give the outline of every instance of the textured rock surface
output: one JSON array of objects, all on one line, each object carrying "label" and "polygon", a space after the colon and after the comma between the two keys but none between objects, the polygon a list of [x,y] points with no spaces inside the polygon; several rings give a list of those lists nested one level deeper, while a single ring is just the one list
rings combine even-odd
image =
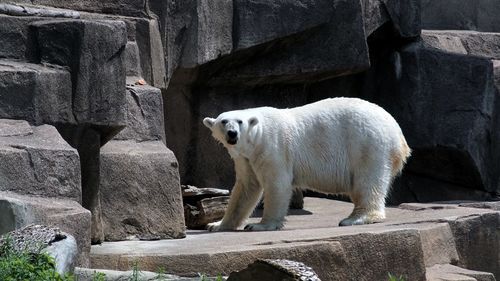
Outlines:
[{"label": "textured rock surface", "polygon": [[159,89],[145,85],[136,85],[127,87],[127,124],[124,130],[101,149],[100,158],[100,188],[102,203],[103,226],[105,239],[111,241],[130,239],[143,239],[148,240],[172,238],[181,238],[185,236],[185,231],[178,163],[174,155],[164,144],[165,139],[162,96]]},{"label": "textured rock surface", "polygon": [[[500,259],[498,258],[500,245],[500,217],[496,214],[465,218],[449,223],[455,238],[455,242],[459,256],[459,261],[458,265],[462,267],[474,270],[490,272],[494,274],[497,278],[500,277]],[[476,258],[483,255],[490,256],[493,258],[487,259]]]},{"label": "textured rock surface", "polygon": [[425,30],[422,34],[422,38],[424,42],[424,45],[444,50],[446,51],[485,57],[491,59],[500,59],[500,33],[492,33],[469,31],[445,31]]},{"label": "textured rock surface", "polygon": [[70,73],[64,69],[52,67],[46,67],[35,64],[0,59],[0,118],[19,119],[26,120],[33,124],[56,123],[64,123],[75,124],[71,102],[72,98],[71,91],[72,86]]},{"label": "textured rock surface", "polygon": [[[494,197],[498,187],[498,163],[499,156],[495,149],[497,145],[490,135],[498,130],[498,125],[491,121],[495,118],[495,103],[499,97],[494,81],[492,65],[488,59],[446,52],[432,48],[426,48],[415,42],[393,53],[385,66],[378,65],[379,69],[372,72],[376,77],[383,69],[392,75],[384,75],[385,82],[374,91],[370,89],[373,99],[393,114],[398,121],[413,151],[405,171],[409,174],[394,185],[401,184],[406,189],[412,189],[418,198],[420,193],[432,200],[442,200],[459,199],[461,187],[468,187],[470,195],[461,198],[472,197],[473,189],[482,190],[483,198]],[[425,191],[426,186],[431,186],[436,189],[435,193]],[[378,76],[375,80],[381,81],[382,77]]]},{"label": "textured rock surface", "polygon": [[30,224],[39,224],[56,227],[62,231],[72,235],[76,240],[78,248],[78,254],[76,260],[76,265],[83,266],[88,266],[90,262],[89,258],[90,246],[90,224],[91,216],[90,212],[74,201],[65,199],[45,198],[32,196],[20,195],[10,192],[0,191],[0,212],[2,215],[0,218],[0,233],[3,234]]},{"label": "textured rock surface", "polygon": [[71,0],[62,2],[55,0],[14,0],[9,2],[13,3],[37,5],[42,5],[63,8],[77,10],[100,13],[108,13],[132,16],[147,16],[146,3],[149,1],[143,0],[107,0],[103,1],[93,0],[87,0],[83,1],[75,0]]},{"label": "textured rock surface", "polygon": [[[441,204],[420,204],[416,210],[397,208],[387,208],[387,220],[383,223],[362,226],[346,227],[338,227],[338,222],[352,210],[352,204],[344,202],[313,198],[305,198],[304,210],[292,210],[287,218],[288,222],[284,230],[269,232],[223,232],[189,231],[186,239],[158,241],[130,241],[107,243],[92,248],[92,267],[124,270],[133,265],[134,260],[140,260],[140,267],[150,271],[162,265],[169,273],[181,275],[195,274],[200,271],[212,276],[220,273],[226,275],[233,271],[244,269],[258,258],[270,259],[283,258],[301,262],[312,268],[322,280],[387,280],[388,271],[397,276],[401,275],[407,280],[426,280],[425,276],[426,268],[436,264],[452,262],[462,267],[468,261],[467,268],[494,273],[498,268],[498,246],[498,225],[495,220],[500,219],[500,212],[489,209],[460,207],[456,204],[445,202]],[[479,250],[486,245],[489,240],[489,249]],[[250,222],[257,221],[261,218],[251,218]],[[477,259],[472,261],[473,254]],[[466,257],[463,253],[470,253]]]},{"label": "textured rock surface", "polygon": [[2,164],[0,168],[0,191],[12,191],[22,194],[71,199],[81,203],[81,191],[79,157],[77,151],[68,145],[61,137],[54,127],[47,125],[31,127],[26,121],[16,120],[0,119],[0,157]]},{"label": "textured rock surface", "polygon": [[162,95],[160,89],[145,85],[127,86],[127,125],[119,134],[115,136],[114,140],[134,140],[138,141],[155,140],[165,141],[163,107]]},{"label": "textured rock surface", "polygon": [[[96,272],[104,274],[106,277],[106,281],[125,281],[134,278],[134,270],[124,271],[119,271],[98,269],[76,268],[75,273],[79,281],[95,281],[94,277]],[[167,274],[161,274],[158,272],[145,271],[141,270],[139,276],[140,280],[143,281],[200,281],[200,277],[180,277],[175,275]],[[203,280],[210,281],[221,281],[216,277],[206,277],[205,275]]]},{"label": "textured rock surface", "polygon": [[500,5],[499,1],[485,0],[469,1],[465,2],[460,0],[422,0],[422,24],[424,29],[451,30],[474,30],[488,32],[500,32],[500,20],[497,15],[500,13]]},{"label": "textured rock surface", "polygon": [[75,266],[74,264],[77,254],[77,245],[74,237],[66,233],[62,232],[58,229],[40,225],[30,225],[7,233],[0,237],[0,246],[4,245],[10,240],[10,245],[14,251],[28,252],[30,253],[37,254],[41,251],[48,254],[54,258],[56,271],[61,274],[65,274],[69,272],[73,272]]},{"label": "textured rock surface", "polygon": [[73,109],[75,118],[78,123],[106,127],[123,127],[125,118],[125,111],[123,107],[125,103],[125,71],[123,61],[123,52],[126,42],[126,31],[124,22],[112,21],[54,20],[52,21],[41,21],[33,24],[39,48],[41,62],[54,64],[69,67],[71,73],[73,96]]},{"label": "textured rock surface", "polygon": [[133,141],[111,141],[102,148],[101,155],[101,180],[100,184],[103,220],[105,239],[111,241],[129,239],[130,237],[148,240],[155,239],[180,238],[185,236],[185,230],[177,162],[173,153],[166,148],[162,142],[158,141],[141,142],[137,143]]},{"label": "textured rock surface", "polygon": [[469,281],[496,281],[495,277],[492,273],[476,271],[472,270],[465,269],[455,266],[448,264],[441,265],[436,265],[427,269],[426,274],[427,281]]}]

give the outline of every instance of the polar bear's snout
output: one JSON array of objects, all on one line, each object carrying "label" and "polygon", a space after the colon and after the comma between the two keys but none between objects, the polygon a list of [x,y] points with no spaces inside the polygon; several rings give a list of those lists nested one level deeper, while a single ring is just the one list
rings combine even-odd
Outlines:
[{"label": "polar bear's snout", "polygon": [[235,145],[237,143],[238,139],[238,132],[235,130],[228,130],[227,132],[227,136],[226,141],[227,139],[228,144]]}]

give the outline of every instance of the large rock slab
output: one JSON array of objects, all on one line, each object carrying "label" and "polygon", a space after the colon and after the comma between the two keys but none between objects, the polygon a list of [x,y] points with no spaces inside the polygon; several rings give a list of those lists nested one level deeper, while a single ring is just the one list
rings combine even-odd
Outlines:
[{"label": "large rock slab", "polygon": [[20,194],[64,198],[81,202],[81,184],[79,156],[76,150],[68,145],[62,138],[54,127],[49,125],[31,126],[25,121],[0,119],[0,161],[4,164],[0,165],[0,191],[13,191]]},{"label": "large rock slab", "polygon": [[11,249],[17,252],[28,252],[32,254],[46,253],[54,259],[56,271],[61,275],[73,272],[75,265],[75,259],[78,253],[75,238],[69,234],[62,232],[57,228],[31,224],[22,228],[9,232],[0,237],[0,247],[4,247],[6,242],[10,243]]},{"label": "large rock slab", "polygon": [[432,47],[443,50],[456,53],[479,56],[491,59],[500,59],[500,33],[494,33],[470,31],[448,31],[424,30],[422,33],[422,38],[425,46]]},{"label": "large rock slab", "polygon": [[145,85],[132,85],[127,87],[127,103],[128,107],[127,116],[127,125],[121,132],[114,137],[114,140],[121,140],[152,141],[156,140],[165,141],[164,119],[163,108],[163,101],[160,89]]},{"label": "large rock slab", "polygon": [[368,49],[364,27],[362,8],[360,2],[354,1],[337,0],[333,1],[235,1],[235,19],[233,36],[234,57],[227,57],[217,68],[211,65],[203,69],[199,79],[207,79],[210,84],[264,84],[282,82],[290,82],[297,83],[305,80],[309,81],[358,72],[368,69],[369,65]]},{"label": "large rock slab", "polygon": [[74,124],[75,120],[73,115],[72,102],[72,85],[70,73],[66,70],[60,68],[48,67],[30,63],[0,59],[0,118],[19,119],[26,120],[33,124],[58,123]]},{"label": "large rock slab", "polygon": [[62,2],[55,0],[37,0],[33,1],[27,0],[14,0],[8,2],[22,4],[30,6],[33,5],[38,5],[55,7],[89,12],[96,13],[115,14],[139,17],[147,17],[149,12],[147,8],[147,3],[150,1],[142,0],[107,0],[103,1],[93,0],[87,0],[83,1],[75,0],[71,0]]},{"label": "large rock slab", "polygon": [[[403,178],[397,185],[408,180],[413,181],[416,188],[429,195],[434,193],[423,191],[429,180],[437,180],[439,186],[454,185],[483,191],[493,196],[498,190],[498,156],[495,152],[499,144],[490,136],[499,130],[498,123],[492,121],[495,115],[495,103],[499,96],[494,81],[492,61],[480,57],[449,53],[432,48],[426,48],[416,43],[408,45],[391,55],[390,59],[385,60],[385,66],[378,66],[372,73],[381,81],[385,81],[377,90],[376,94],[371,98],[390,112],[398,121],[413,152],[405,171],[413,175],[411,179]],[[446,200],[436,196],[435,200]],[[384,77],[379,76],[384,70]]]},{"label": "large rock slab", "polygon": [[167,72],[166,68],[169,61],[173,60],[173,58],[166,58],[164,46],[165,42],[162,41],[163,38],[160,32],[159,22],[155,19],[137,19],[134,21],[135,27],[135,41],[138,45],[141,71],[141,76],[152,86],[160,88],[167,88]]},{"label": "large rock slab", "polygon": [[449,264],[439,264],[426,269],[426,275],[427,281],[469,281],[496,281],[495,276],[491,273],[471,270],[462,268]]},{"label": "large rock slab", "polygon": [[500,2],[493,0],[461,1],[460,0],[422,0],[422,24],[424,29],[455,30],[472,30],[488,32],[500,32],[500,20],[498,16],[500,12]]},{"label": "large rock slab", "polygon": [[154,239],[181,238],[185,236],[185,231],[182,202],[177,160],[171,151],[160,141],[134,142],[136,141],[111,141],[101,149],[101,177],[100,186],[104,231],[105,239],[109,241],[123,240],[134,238],[149,240]]},{"label": "large rock slab", "polygon": [[85,124],[102,127],[119,128],[123,127],[125,119],[125,70],[123,60],[123,52],[127,40],[125,24],[119,21],[97,21],[73,20],[54,20],[50,21],[41,21],[33,24],[39,48],[41,62],[70,67],[73,95],[73,113],[78,124]]},{"label": "large rock slab", "polygon": [[[352,204],[338,201],[314,198],[305,198],[304,210],[296,210],[290,211],[285,229],[281,231],[265,232],[248,232],[244,231],[226,232],[189,231],[186,239],[155,241],[130,241],[107,243],[92,248],[92,267],[123,270],[130,269],[137,259],[144,270],[154,271],[159,267],[166,268],[168,273],[180,275],[191,275],[201,271],[213,276],[220,273],[226,275],[233,271],[243,269],[258,258],[285,258],[305,263],[312,268],[322,280],[386,280],[389,272],[396,276],[403,275],[406,280],[425,280],[425,268],[435,263],[452,261],[456,264],[458,246],[455,234],[458,229],[465,234],[468,230],[458,223],[454,228],[450,225],[471,218],[476,218],[478,223],[482,218],[486,232],[479,232],[476,239],[469,242],[471,248],[477,240],[482,246],[488,240],[493,246],[482,254],[477,251],[472,251],[478,262],[485,259],[498,260],[495,244],[497,236],[485,234],[497,227],[488,217],[499,218],[500,213],[491,210],[461,207],[454,203],[438,204],[423,204],[417,209],[387,208],[388,219],[383,223],[349,227],[338,227],[338,222],[352,210]],[[257,217],[248,221],[253,222],[261,219]]]},{"label": "large rock slab", "polygon": [[[455,238],[455,242],[459,256],[459,266],[473,270],[489,272],[493,273],[496,277],[500,277],[500,258],[498,249],[500,249],[500,216],[498,212],[495,214],[487,214],[483,216],[474,216],[457,220],[450,223],[450,226]],[[483,255],[493,258],[485,259],[476,258]]]},{"label": "large rock slab", "polygon": [[30,38],[29,23],[40,18],[34,17],[19,17],[7,16],[0,13],[0,38],[3,38],[0,41],[0,57],[11,59],[28,59],[36,57],[36,48],[29,39]]},{"label": "large rock slab", "polygon": [[233,17],[233,1],[224,0],[220,1],[197,0],[179,1],[170,0],[165,2],[164,7],[157,7],[165,13],[164,33],[167,40],[166,55],[169,59],[167,61],[167,71],[169,79],[178,68],[191,68],[208,62],[217,58],[222,55],[226,55],[230,53],[233,47],[232,35]]},{"label": "large rock slab", "polygon": [[0,218],[0,235],[30,224],[38,224],[56,227],[63,231],[72,235],[76,240],[78,248],[78,254],[76,260],[76,265],[85,267],[89,266],[90,238],[90,220],[91,216],[90,212],[82,207],[77,202],[70,200],[21,195],[10,192],[0,191],[0,212],[2,215]]}]

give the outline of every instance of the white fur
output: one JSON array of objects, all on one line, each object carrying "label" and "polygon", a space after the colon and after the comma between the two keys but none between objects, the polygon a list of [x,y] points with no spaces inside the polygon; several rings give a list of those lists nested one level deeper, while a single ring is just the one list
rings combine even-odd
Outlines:
[{"label": "white fur", "polygon": [[[235,164],[236,180],[225,216],[221,221],[209,224],[208,229],[212,231],[237,229],[249,216],[264,192],[264,213],[260,223],[246,225],[245,230],[274,230],[282,228],[294,188],[306,188],[330,194],[348,194],[355,206],[350,216],[341,221],[340,225],[351,225],[377,222],[385,218],[385,199],[393,179],[401,170],[410,152],[400,128],[391,115],[377,105],[355,98],[331,98],[296,108],[284,109],[264,107],[224,112],[215,119],[206,118],[202,121],[212,131],[212,135],[226,147]],[[229,144],[228,130],[237,133],[237,143],[233,145]]]}]

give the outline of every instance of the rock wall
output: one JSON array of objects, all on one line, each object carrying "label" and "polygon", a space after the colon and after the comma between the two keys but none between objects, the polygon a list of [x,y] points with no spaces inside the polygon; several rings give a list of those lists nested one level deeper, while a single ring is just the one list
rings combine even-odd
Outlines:
[{"label": "rock wall", "polygon": [[[479,1],[467,6],[454,1],[388,1],[382,0],[346,1],[221,1],[216,8],[202,1],[166,1],[167,50],[169,83],[164,95],[167,142],[179,158],[182,183],[200,186],[231,188],[234,178],[231,161],[223,148],[215,143],[200,122],[206,116],[215,116],[226,110],[266,105],[278,107],[293,107],[328,97],[345,96],[361,97],[381,105],[393,115],[400,124],[414,152],[402,176],[395,183],[389,202],[395,204],[412,201],[426,202],[440,200],[498,198],[500,190],[499,179],[500,160],[498,88],[498,57],[500,53],[498,34],[494,33],[496,18],[492,16],[500,7],[496,1]],[[477,31],[442,31],[451,28]],[[463,19],[453,18],[458,13]]]},{"label": "rock wall", "polygon": [[166,79],[162,40],[157,19],[150,17],[144,3],[125,3],[94,1],[39,1],[12,1],[0,4],[0,122],[0,157],[3,164],[0,169],[0,207],[3,211],[0,220],[0,234],[33,223],[53,225],[75,236],[79,247],[78,266],[89,266],[90,244],[106,240],[181,238],[185,236],[185,231],[178,165],[175,155],[165,145],[163,104],[160,87],[165,88]]}]

